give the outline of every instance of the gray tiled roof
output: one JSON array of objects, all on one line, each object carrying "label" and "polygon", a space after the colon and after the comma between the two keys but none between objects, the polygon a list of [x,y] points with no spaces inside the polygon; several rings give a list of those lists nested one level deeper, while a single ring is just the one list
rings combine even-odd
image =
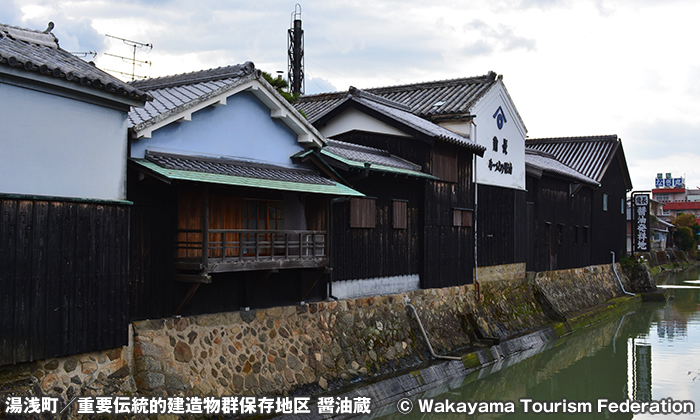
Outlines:
[{"label": "gray tiled roof", "polygon": [[352,101],[381,114],[410,128],[431,138],[438,139],[465,147],[480,155],[485,151],[484,147],[463,136],[416,115],[412,113],[409,106],[350,86],[350,90],[341,96],[333,100],[333,105],[326,108],[322,114],[316,114],[316,118],[309,118],[310,121],[315,122],[332,110],[348,101]]},{"label": "gray tiled roof", "polygon": [[485,148],[479,145],[467,138],[436,124],[411,113],[408,107],[400,103],[396,103],[376,95],[353,88],[350,88],[349,99],[357,102],[404,124],[430,137],[464,146],[482,156]]},{"label": "gray tiled roof", "polygon": [[336,185],[333,181],[325,178],[313,171],[301,168],[290,168],[252,161],[238,160],[234,158],[221,157],[193,156],[147,151],[145,159],[165,169],[235,176],[263,180],[284,181],[308,184],[329,185]]},{"label": "gray tiled roof", "polygon": [[580,183],[596,186],[599,186],[598,182],[584,175],[572,168],[560,162],[551,154],[526,147],[525,162],[527,167],[532,167],[539,171],[547,172],[574,180]]},{"label": "gray tiled roof", "polygon": [[321,150],[324,152],[328,152],[334,155],[353,161],[360,163],[367,162],[371,164],[391,167],[401,169],[419,172],[421,171],[421,166],[400,158],[389,153],[388,151],[349,143],[336,140],[329,139],[328,145]]},{"label": "gray tiled roof", "polygon": [[252,61],[242,64],[176,75],[136,81],[129,83],[135,87],[147,91],[154,99],[143,108],[133,109],[129,115],[130,125],[137,130],[180,112],[206,100],[214,97],[244,82],[256,77],[257,72]]},{"label": "gray tiled roof", "polygon": [[[551,154],[559,161],[586,176],[600,183],[608,167],[615,157],[616,152],[621,148],[621,143],[616,134],[600,136],[526,139],[526,147]],[[627,188],[631,188],[631,181],[626,163],[622,154],[622,170]]]},{"label": "gray tiled roof", "polygon": [[253,63],[249,61],[242,64],[228,66],[180,74],[148,79],[138,80],[130,82],[130,85],[145,90],[151,90],[162,89],[170,87],[176,87],[184,85],[191,85],[228,79],[237,79],[255,72],[255,67]]},{"label": "gray tiled roof", "polygon": [[[474,77],[385,87],[364,89],[365,91],[402,104],[408,107],[411,113],[424,118],[429,118],[443,115],[468,114],[473,105],[496,83],[497,79],[495,72],[490,72],[486,75]],[[304,96],[294,105],[307,115],[311,121],[326,113],[342,101],[347,92],[339,92]]]},{"label": "gray tiled roof", "polygon": [[44,32],[16,27],[0,23],[0,67],[9,67],[19,71],[36,73],[48,78],[62,79],[76,84],[103,91],[115,96],[145,102],[151,98],[139,89],[129,85],[106,73],[89,63],[73,55],[59,47],[58,40],[48,29]]}]

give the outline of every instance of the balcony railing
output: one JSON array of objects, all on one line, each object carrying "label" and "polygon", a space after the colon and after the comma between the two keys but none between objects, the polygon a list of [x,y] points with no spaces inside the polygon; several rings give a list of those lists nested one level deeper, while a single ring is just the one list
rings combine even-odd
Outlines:
[{"label": "balcony railing", "polygon": [[181,269],[203,270],[210,273],[217,272],[256,270],[268,269],[320,267],[328,265],[327,246],[327,231],[289,230],[253,230],[231,229],[208,229],[205,235],[201,229],[178,229],[176,233],[176,266]]}]

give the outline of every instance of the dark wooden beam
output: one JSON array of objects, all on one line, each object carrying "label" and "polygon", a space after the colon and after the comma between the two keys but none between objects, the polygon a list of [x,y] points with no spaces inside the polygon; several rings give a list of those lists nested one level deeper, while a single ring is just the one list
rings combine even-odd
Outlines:
[{"label": "dark wooden beam", "polygon": [[325,269],[319,269],[321,270],[317,270],[317,274],[314,278],[314,279],[310,285],[306,290],[301,297],[300,301],[304,301],[308,295],[311,291],[316,285],[326,271]]},{"label": "dark wooden beam", "polygon": [[207,284],[211,283],[211,276],[204,274],[175,274],[175,281],[181,282],[196,283],[203,283]]},{"label": "dark wooden beam", "polygon": [[187,305],[195,294],[202,283],[194,283],[190,288],[180,304],[175,311],[173,315],[180,315],[182,311]]}]

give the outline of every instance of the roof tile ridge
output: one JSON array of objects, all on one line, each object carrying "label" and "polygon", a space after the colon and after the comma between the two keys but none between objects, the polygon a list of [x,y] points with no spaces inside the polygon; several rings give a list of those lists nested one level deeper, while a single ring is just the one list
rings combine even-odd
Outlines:
[{"label": "roof tile ridge", "polygon": [[339,98],[343,98],[347,96],[348,92],[346,91],[337,91],[335,92],[329,92],[321,93],[310,95],[304,95],[299,98],[297,102],[310,102],[325,101],[331,99]]},{"label": "roof tile ridge", "polygon": [[13,40],[25,42],[36,45],[46,46],[51,48],[60,49],[58,38],[51,32],[54,27],[53,22],[49,22],[47,29],[43,31],[6,24],[0,22],[0,39],[4,36],[8,36]]},{"label": "roof tile ridge", "polygon": [[253,62],[248,61],[244,62],[246,63],[189,72],[158,77],[157,78],[143,79],[129,82],[129,84],[143,90],[152,90],[176,87],[214,81],[243,77],[252,74],[257,71]]},{"label": "roof tile ridge", "polygon": [[392,156],[387,150],[351,143],[333,139],[329,139],[329,146],[334,146],[351,150],[363,151],[380,152],[374,154],[380,154],[384,156]]},{"label": "roof tile ridge", "polygon": [[602,135],[580,136],[558,137],[553,137],[531,138],[526,139],[526,145],[528,142],[535,143],[542,143],[583,142],[587,141],[590,142],[601,142],[610,141],[615,142],[619,140],[618,136],[615,133],[610,135]]},{"label": "roof tile ridge", "polygon": [[254,160],[241,157],[227,156],[206,155],[199,153],[189,154],[183,153],[146,150],[145,159],[157,164],[155,160],[159,157],[166,159],[181,159],[198,161],[206,163],[242,166],[259,169],[265,169],[299,173],[305,173],[314,174],[317,172],[311,169],[296,167],[290,167],[279,165],[273,163]]},{"label": "roof tile ridge", "polygon": [[350,95],[365,99],[384,105],[401,110],[407,112],[411,112],[410,107],[406,105],[371,93],[351,86],[348,91]]},{"label": "roof tile ridge", "polygon": [[462,84],[465,82],[496,82],[496,74],[493,72],[489,72],[488,74],[484,75],[468,77],[448,79],[430,81],[424,82],[412,83],[390,86],[386,86],[364,89],[372,93],[377,90],[381,92],[388,91],[413,90],[419,88],[440,87],[448,85],[457,85]]}]

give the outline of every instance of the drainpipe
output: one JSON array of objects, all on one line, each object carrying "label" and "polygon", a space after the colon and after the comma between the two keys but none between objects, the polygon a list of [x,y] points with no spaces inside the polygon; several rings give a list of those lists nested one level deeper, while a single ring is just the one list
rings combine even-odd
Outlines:
[{"label": "drainpipe", "polygon": [[420,319],[417,312],[415,307],[409,303],[411,301],[406,297],[406,306],[412,310],[415,317],[417,321],[424,339],[428,347],[430,353],[434,358],[450,360],[456,360],[460,361],[463,360],[459,357],[453,356],[449,356],[437,355],[434,351],[427,335]]},{"label": "drainpipe", "polygon": [[[475,152],[473,155],[473,171],[474,199],[474,212],[473,217],[474,239],[474,288],[476,292],[476,302],[479,302],[481,297],[480,292],[480,284],[478,280],[478,259],[477,255],[478,245],[477,229],[478,213],[478,186],[476,172],[477,174],[477,156]],[[476,133],[477,127],[474,121],[472,119],[471,124],[475,127],[473,131],[474,135],[472,140],[476,143]]]},{"label": "drainpipe", "polygon": [[622,284],[619,276],[617,272],[616,273],[615,262],[615,255],[614,251],[611,251],[612,257],[612,268],[614,273],[623,292],[624,293],[631,296],[635,296],[635,294],[627,292],[624,288]]}]

